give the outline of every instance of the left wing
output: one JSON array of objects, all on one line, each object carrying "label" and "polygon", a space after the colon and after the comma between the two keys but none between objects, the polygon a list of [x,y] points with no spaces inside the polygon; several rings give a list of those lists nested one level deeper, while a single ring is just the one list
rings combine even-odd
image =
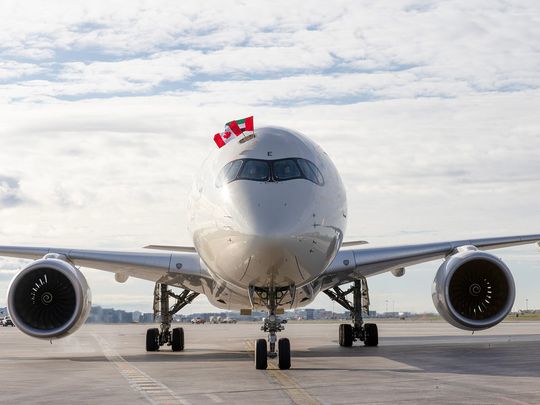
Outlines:
[{"label": "left wing", "polygon": [[0,246],[0,256],[33,259],[39,259],[50,253],[62,254],[74,265],[102,270],[151,281],[165,283],[171,285],[190,289],[204,294],[205,287],[209,287],[214,281],[202,263],[198,254],[193,252],[173,253],[109,251],[38,247]]},{"label": "left wing", "polygon": [[534,243],[540,244],[540,234],[464,240],[434,243],[384,247],[373,248],[341,249],[333,261],[320,277],[323,290],[339,284],[353,281],[359,276],[367,277],[390,271],[399,274],[405,267],[446,257],[454,253],[458,247],[470,245],[474,246],[480,250],[488,250]]}]

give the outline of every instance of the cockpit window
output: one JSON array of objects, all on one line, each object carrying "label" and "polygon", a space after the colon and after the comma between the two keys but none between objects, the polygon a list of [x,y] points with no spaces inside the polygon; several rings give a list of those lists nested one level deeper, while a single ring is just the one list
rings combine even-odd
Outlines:
[{"label": "cockpit window", "polygon": [[262,160],[255,160],[247,159],[244,164],[239,176],[237,177],[240,179],[260,181],[268,181],[270,173],[269,162]]},{"label": "cockpit window", "polygon": [[317,177],[314,171],[310,165],[309,165],[307,160],[301,159],[299,159],[298,162],[302,170],[302,171],[307,179],[317,184],[319,184]]},{"label": "cockpit window", "polygon": [[225,174],[224,179],[226,183],[230,182],[236,178],[240,169],[242,165],[242,161],[241,160],[231,161],[230,164],[229,169]]},{"label": "cockpit window", "polygon": [[240,169],[242,165],[242,160],[236,160],[230,162],[226,165],[222,169],[216,180],[216,186],[221,187],[223,183],[228,183],[234,180],[237,176]]},{"label": "cockpit window", "polygon": [[247,180],[265,182],[278,182],[296,179],[306,179],[320,186],[324,185],[324,179],[319,169],[310,161],[300,158],[286,158],[288,159],[271,160],[249,159],[241,159],[229,162],[222,169],[216,180],[216,186],[218,187],[236,180]]},{"label": "cockpit window", "polygon": [[316,184],[318,184],[322,186],[324,183],[324,179],[321,172],[320,171],[315,164],[310,161],[307,161],[308,164],[312,169],[315,173],[317,178]]},{"label": "cockpit window", "polygon": [[273,162],[273,171],[274,179],[277,181],[290,180],[288,179],[298,178],[302,177],[299,167],[294,159],[285,159],[281,160],[277,160]]}]

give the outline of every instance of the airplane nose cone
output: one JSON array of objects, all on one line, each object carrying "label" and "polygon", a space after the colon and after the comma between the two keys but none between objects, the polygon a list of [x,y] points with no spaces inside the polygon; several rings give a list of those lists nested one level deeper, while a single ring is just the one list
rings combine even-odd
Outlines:
[{"label": "airplane nose cone", "polygon": [[[289,238],[296,235],[301,235],[313,228],[317,221],[317,213],[315,207],[305,201],[311,201],[315,199],[308,197],[314,192],[300,183],[295,185],[280,183],[268,183],[238,182],[235,192],[232,196],[231,203],[234,207],[234,218],[239,228],[244,234],[269,239]],[[244,189],[249,187],[249,191]]]},{"label": "airplane nose cone", "polygon": [[259,286],[273,284],[278,286],[301,285],[313,279],[321,273],[334,255],[341,235],[339,230],[326,225],[326,216],[324,212],[324,204],[319,203],[320,190],[315,189],[312,184],[304,181],[276,183],[260,183],[247,181],[232,183],[230,189],[230,212],[234,230],[228,244],[235,247],[235,253],[245,258],[246,267],[241,271],[241,282]]}]

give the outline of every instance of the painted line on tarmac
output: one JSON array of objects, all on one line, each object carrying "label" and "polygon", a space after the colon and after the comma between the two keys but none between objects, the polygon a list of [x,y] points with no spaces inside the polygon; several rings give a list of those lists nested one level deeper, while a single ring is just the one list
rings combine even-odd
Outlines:
[{"label": "painted line on tarmac", "polygon": [[175,393],[162,383],[157,381],[124,359],[119,353],[114,350],[104,338],[96,334],[92,334],[103,352],[106,358],[117,367],[120,373],[127,381],[134,391],[140,392],[151,404],[177,404],[190,405],[185,399],[178,397]]},{"label": "painted line on tarmac", "polygon": [[511,402],[522,405],[531,405],[530,403],[521,401],[517,399],[504,396],[498,396],[498,398],[508,401],[509,403]]},{"label": "painted line on tarmac", "polygon": [[[279,369],[279,367],[272,361],[268,361],[267,373],[275,379],[293,402],[298,405],[302,405],[306,404],[313,405],[320,405],[320,402],[314,398],[299,384],[285,372]],[[251,340],[246,340],[245,345],[249,352],[252,358],[254,358],[254,344]]]}]

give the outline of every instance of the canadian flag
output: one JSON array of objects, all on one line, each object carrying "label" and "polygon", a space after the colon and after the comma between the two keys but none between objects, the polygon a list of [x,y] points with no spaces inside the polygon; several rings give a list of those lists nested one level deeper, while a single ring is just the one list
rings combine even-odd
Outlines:
[{"label": "canadian flag", "polygon": [[215,134],[214,136],[214,140],[219,149],[222,147],[232,139],[234,138],[233,134],[229,131],[225,131],[225,132]]}]

